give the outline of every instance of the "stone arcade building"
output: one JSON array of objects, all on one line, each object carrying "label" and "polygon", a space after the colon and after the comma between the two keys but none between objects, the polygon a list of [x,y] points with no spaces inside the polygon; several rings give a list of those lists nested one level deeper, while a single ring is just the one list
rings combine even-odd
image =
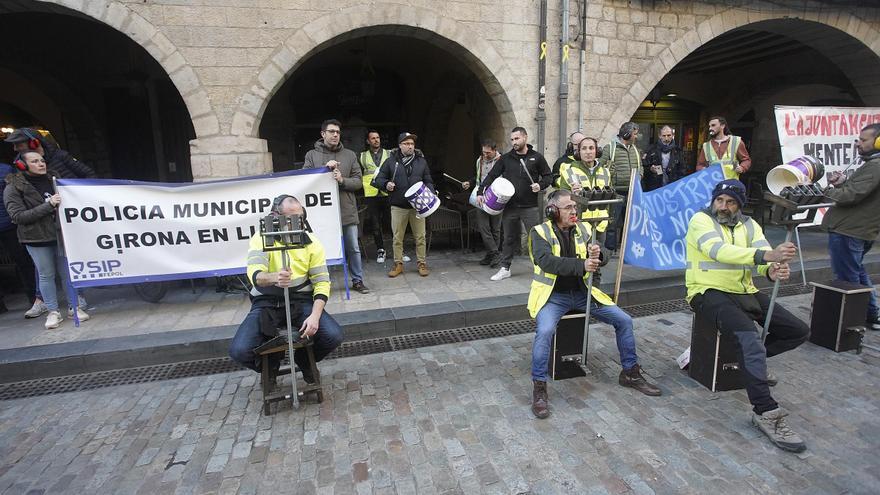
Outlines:
[{"label": "stone arcade building", "polygon": [[[436,169],[467,177],[482,135],[505,142],[508,129],[523,124],[550,159],[558,155],[566,135],[580,126],[603,141],[613,136],[620,123],[631,119],[647,123],[649,139],[658,124],[672,123],[685,139],[698,142],[706,115],[725,113],[735,129],[749,139],[759,167],[769,168],[777,158],[772,104],[880,105],[880,9],[855,1],[523,0],[319,2],[304,0],[17,0],[0,4],[0,18],[7,40],[0,66],[4,88],[0,95],[0,117],[4,126],[42,125],[78,156],[97,165],[103,175],[154,180],[201,180],[293,169],[318,136],[318,122],[332,115],[344,121],[346,145],[360,151],[365,129],[378,128],[387,141],[403,129],[421,135],[420,145]],[[541,76],[546,90],[541,131],[538,118]],[[546,17],[546,38],[541,39],[542,19]]]}]

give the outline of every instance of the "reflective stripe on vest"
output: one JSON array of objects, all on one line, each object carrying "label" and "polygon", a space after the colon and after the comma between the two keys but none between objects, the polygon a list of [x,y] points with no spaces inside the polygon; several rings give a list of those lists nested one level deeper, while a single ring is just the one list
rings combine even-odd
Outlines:
[{"label": "reflective stripe on vest", "polygon": [[725,179],[739,179],[739,173],[736,172],[735,168],[739,163],[736,154],[740,141],[740,136],[731,135],[728,147],[723,156],[719,158],[716,153],[710,141],[704,142],[704,152],[707,162],[710,166],[716,162],[721,163]]},{"label": "reflective stripe on vest", "polygon": [[360,160],[363,166],[362,181],[365,197],[385,196],[387,195],[384,191],[380,191],[374,187],[373,188],[372,182],[378,169],[381,165],[387,159],[390,154],[388,150],[382,149],[380,163],[376,165],[373,161],[372,155],[369,148],[361,153]]}]

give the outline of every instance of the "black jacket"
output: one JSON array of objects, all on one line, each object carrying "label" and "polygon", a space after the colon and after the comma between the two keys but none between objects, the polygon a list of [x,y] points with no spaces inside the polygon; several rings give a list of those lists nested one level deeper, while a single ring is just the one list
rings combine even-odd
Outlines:
[{"label": "black jacket", "polygon": [[56,172],[59,178],[96,178],[97,176],[94,170],[86,164],[78,161],[67,152],[54,145],[44,140],[40,140],[45,154],[44,158],[47,164],[47,168]]},{"label": "black jacket", "polygon": [[531,184],[536,181],[542,190],[551,185],[552,177],[551,171],[544,157],[539,153],[533,150],[532,146],[528,144],[526,155],[519,155],[512,149],[503,155],[479,186],[478,195],[482,195],[495,179],[500,176],[508,180],[513,184],[515,191],[513,197],[509,199],[507,205],[517,207],[537,207],[539,193],[532,192]]},{"label": "black jacket", "polygon": [[658,141],[653,144],[647,151],[644,159],[642,163],[644,171],[643,176],[643,190],[648,191],[656,189],[664,185],[664,176],[668,184],[680,179],[686,175],[686,167],[682,160],[682,152],[681,148],[674,144],[670,152],[670,156],[667,168],[663,169],[663,175],[658,175],[651,170],[651,166],[658,165],[662,166],[662,152]]},{"label": "black jacket", "polygon": [[387,192],[386,185],[393,180],[395,184],[395,190],[389,193],[389,201],[391,205],[403,208],[413,208],[404,195],[412,185],[420,181],[427,185],[436,195],[436,190],[425,158],[421,150],[415,149],[415,156],[409,166],[404,166],[399,148],[391,152],[390,156],[382,163],[373,180],[374,187]]},{"label": "black jacket", "polygon": [[[23,172],[19,171],[6,176],[6,185],[3,195],[4,204],[11,219],[17,226],[17,233],[20,243],[39,243],[55,241],[59,238],[56,229],[56,208],[46,201],[43,195],[28,181]],[[50,169],[47,173],[50,179],[60,176]]]}]

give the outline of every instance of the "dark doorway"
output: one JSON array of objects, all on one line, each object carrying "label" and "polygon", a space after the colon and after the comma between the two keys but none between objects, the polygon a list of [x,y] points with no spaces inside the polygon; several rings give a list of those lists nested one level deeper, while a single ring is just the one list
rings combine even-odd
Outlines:
[{"label": "dark doorway", "polygon": [[78,159],[90,165],[103,177],[160,181],[192,181],[188,143],[195,135],[185,104],[165,71],[141,46],[120,32],[77,12],[50,4],[25,0],[0,4],[0,26],[7,41],[0,59],[0,96],[0,125],[5,128],[28,126],[48,130],[56,141]]}]

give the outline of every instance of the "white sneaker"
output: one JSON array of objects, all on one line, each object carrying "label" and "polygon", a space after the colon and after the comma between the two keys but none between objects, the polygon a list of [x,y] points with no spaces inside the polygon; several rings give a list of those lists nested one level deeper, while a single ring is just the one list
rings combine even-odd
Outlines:
[{"label": "white sneaker", "polygon": [[48,308],[43,301],[39,301],[34,303],[32,307],[24,314],[25,318],[36,318],[48,312]]},{"label": "white sneaker", "polygon": [[501,267],[497,273],[490,277],[490,280],[495,281],[499,281],[511,277],[511,273],[509,268]]},{"label": "white sneaker", "polygon": [[403,254],[403,262],[410,262],[411,260],[411,258],[405,254]]},{"label": "white sneaker", "polygon": [[[80,322],[89,320],[91,316],[81,308],[77,306],[77,317]],[[73,308],[69,307],[68,310],[68,317],[73,318],[74,314]]]},{"label": "white sneaker", "polygon": [[63,318],[60,312],[56,310],[49,312],[45,324],[45,329],[53,329],[58,327],[63,320]]},{"label": "white sneaker", "polygon": [[386,258],[386,254],[384,249],[379,249],[377,252],[377,260],[376,258],[377,263],[381,264],[385,262]]}]

